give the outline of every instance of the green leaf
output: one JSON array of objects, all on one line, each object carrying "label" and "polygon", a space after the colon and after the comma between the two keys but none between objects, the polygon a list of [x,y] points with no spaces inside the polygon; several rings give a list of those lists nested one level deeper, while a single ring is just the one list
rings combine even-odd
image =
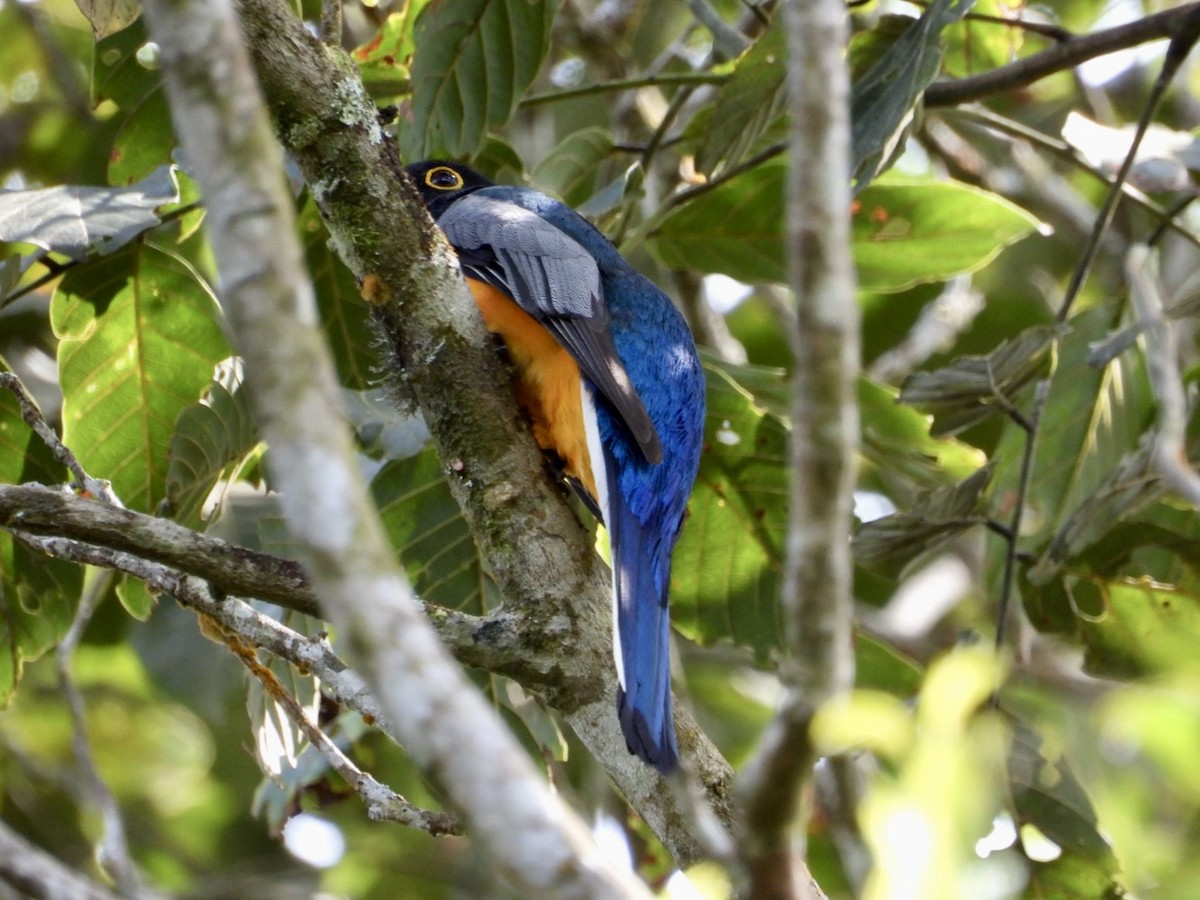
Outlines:
[{"label": "green leaf", "polygon": [[127,185],[147,176],[156,169],[169,163],[175,144],[175,136],[165,90],[160,87],[134,103],[115,137],[109,157],[108,180],[112,185]]},{"label": "green leaf", "polygon": [[915,410],[899,404],[897,390],[861,377],[857,386],[861,423],[861,450],[866,466],[860,480],[860,486],[875,480],[878,488],[894,498],[901,498],[913,488],[945,486],[965,479],[985,463],[985,455],[978,450],[954,439],[933,437],[929,433],[929,418]]},{"label": "green leaf", "polygon": [[786,99],[786,32],[783,26],[784,15],[776,15],[766,30],[738,61],[732,77],[719,91],[710,120],[696,155],[696,168],[710,176],[723,169],[736,165],[770,127],[783,110]]},{"label": "green leaf", "polygon": [[[902,290],[920,282],[942,280],[983,267],[1003,248],[1034,230],[1037,221],[1007,201],[985,191],[952,182],[888,180],[863,191],[853,207],[852,240],[861,289],[880,292]],[[779,161],[760,166],[700,195],[671,213],[652,234],[648,247],[667,267],[721,273],[747,283],[782,282],[788,280],[784,226],[787,165]]]},{"label": "green leaf", "polygon": [[673,556],[671,587],[672,621],[689,638],[704,643],[725,639],[752,648],[761,660],[781,641],[778,596],[787,514],[787,425],[736,378],[744,368],[721,368],[709,362],[705,366],[708,385],[708,407],[704,448],[686,522]]},{"label": "green leaf", "polygon": [[134,186],[110,188],[67,186],[25,191],[0,191],[0,241],[27,243],[80,260],[92,249],[108,254],[161,223],[157,208],[178,201],[179,190],[171,167],[163,166]]},{"label": "green leaf", "polygon": [[993,466],[989,463],[956,486],[929,491],[918,496],[911,509],[877,519],[863,525],[853,539],[854,556],[857,563],[895,577],[913,560],[941,546],[964,530],[982,523],[985,519],[984,492],[991,480]]},{"label": "green leaf", "polygon": [[[1137,447],[1142,433],[1153,414],[1153,401],[1139,355],[1126,354],[1099,370],[1086,362],[1090,345],[1110,331],[1115,313],[1110,308],[1094,307],[1070,319],[1069,330],[1057,345],[1056,362],[1039,428],[1022,537],[1027,546],[1040,549],[1059,529],[1076,508],[1103,488],[1126,456]],[[1016,488],[1024,447],[1025,433],[1014,426],[1004,432],[993,456],[1001,462],[996,481],[1006,492]]]},{"label": "green leaf", "polygon": [[933,182],[890,177],[862,191],[853,207],[852,238],[860,289],[887,292],[903,290],[921,282],[942,281],[959,274],[976,271],[992,261],[1005,247],[1035,231],[1038,220],[1007,200],[978,188],[949,181]]},{"label": "green leaf", "polygon": [[139,19],[130,26],[97,42],[94,52],[92,78],[94,105],[99,106],[106,101],[110,101],[126,112],[132,109],[161,84],[161,72],[142,63],[136,55],[147,43],[143,19]]},{"label": "green leaf", "polygon": [[498,595],[444,476],[441,462],[432,448],[411,458],[388,463],[373,479],[370,486],[388,535],[418,594],[424,601],[449,608],[481,614],[497,602]]},{"label": "green leaf", "polygon": [[468,159],[479,149],[488,128],[498,128],[509,120],[526,88],[530,85],[548,51],[550,30],[559,3],[555,0],[433,0],[418,16],[414,36],[412,124],[401,132],[405,158],[416,159],[442,155]]},{"label": "green leaf", "polygon": [[427,0],[409,0],[400,12],[391,12],[371,41],[355,50],[352,55],[359,67],[363,85],[374,99],[388,98],[408,92],[410,88],[410,68],[414,50],[413,27],[417,17],[427,4]]},{"label": "green leaf", "polygon": [[1055,753],[1031,727],[1015,721],[1008,760],[1008,772],[1013,801],[1019,822],[1034,824],[1040,832],[1056,844],[1067,854],[1084,859],[1099,867],[1110,879],[1116,870],[1116,862],[1109,844],[1100,833],[1097,814],[1087,794],[1061,753]]},{"label": "green leaf", "polygon": [[169,514],[179,522],[193,528],[200,527],[202,506],[215,485],[248,455],[258,443],[258,432],[249,408],[246,392],[235,367],[230,366],[213,381],[202,399],[180,411],[169,443],[165,493]]},{"label": "green leaf", "polygon": [[[82,584],[82,568],[50,558],[19,543],[7,531],[0,531],[0,708],[7,705],[19,680],[23,663],[37,658],[59,640],[69,627]],[[23,420],[16,398],[9,391],[0,390],[0,483],[16,484],[34,482],[50,485],[63,482],[68,474],[55,460],[52,453]],[[7,371],[7,365],[0,359],[0,367]]]},{"label": "green leaf", "polygon": [[[1122,458],[1112,472],[1095,486],[1075,509],[1066,516],[1043,555],[1030,570],[1028,577],[1035,584],[1042,584],[1058,573],[1063,563],[1082,552],[1111,533],[1115,525],[1127,516],[1145,507],[1163,495],[1166,489],[1155,469],[1153,458],[1155,443],[1153,434],[1146,434],[1137,449]],[[1127,549],[1136,545],[1126,544]]]},{"label": "green leaf", "polygon": [[157,602],[157,598],[151,593],[144,582],[130,575],[121,579],[114,590],[123,608],[134,618],[139,621],[146,621],[150,616]]},{"label": "green leaf", "polygon": [[971,0],[933,0],[924,12],[853,86],[851,101],[852,136],[852,177],[857,190],[865,187],[893,156],[898,140],[925,88],[936,77],[942,56],[941,33],[946,26],[959,20],[972,6]]},{"label": "green leaf", "polygon": [[58,286],[51,304],[52,325],[60,341],[58,357],[60,382],[64,393],[64,439],[92,475],[109,479],[126,507],[149,512],[164,495],[169,440],[180,412],[197,399],[210,382],[215,364],[230,352],[220,326],[216,302],[204,281],[183,260],[157,247],[134,244],[117,253],[70,272]]},{"label": "green leaf", "polygon": [[92,26],[94,38],[98,41],[125,28],[138,19],[141,14],[141,3],[137,0],[75,0],[76,4]]},{"label": "green leaf", "polygon": [[1013,339],[1002,343],[987,356],[962,356],[946,367],[930,372],[918,372],[906,378],[898,399],[933,415],[934,420],[931,432],[934,436],[955,434],[996,414],[1017,408],[1020,392],[1031,382],[1049,371],[1054,340],[1062,332],[1058,326],[1033,326]]},{"label": "green leaf", "polygon": [[1085,650],[1084,668],[1089,673],[1100,677],[1132,678],[1182,667],[1195,667],[1196,647],[1200,645],[1200,594],[1156,583],[1148,579],[1071,579],[1067,583]]},{"label": "green leaf", "polygon": [[340,382],[343,386],[362,391],[379,379],[373,375],[379,370],[376,334],[371,325],[369,311],[358,290],[354,277],[330,247],[328,232],[310,196],[305,202],[299,214],[299,227],[305,250],[306,260],[316,293],[321,322],[332,350]]},{"label": "green leaf", "polygon": [[594,195],[599,167],[612,153],[613,141],[609,130],[593,126],[571,134],[557,145],[534,169],[532,181],[541,188],[562,198],[567,204],[577,208]]}]

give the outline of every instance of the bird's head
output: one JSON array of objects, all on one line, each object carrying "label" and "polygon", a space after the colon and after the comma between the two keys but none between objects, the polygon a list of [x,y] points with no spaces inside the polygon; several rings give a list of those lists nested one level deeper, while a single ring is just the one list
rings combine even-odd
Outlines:
[{"label": "bird's head", "polygon": [[436,160],[429,160],[407,165],[405,170],[416,186],[425,205],[436,221],[449,205],[461,196],[484,187],[492,186],[493,182],[471,169],[458,163]]}]

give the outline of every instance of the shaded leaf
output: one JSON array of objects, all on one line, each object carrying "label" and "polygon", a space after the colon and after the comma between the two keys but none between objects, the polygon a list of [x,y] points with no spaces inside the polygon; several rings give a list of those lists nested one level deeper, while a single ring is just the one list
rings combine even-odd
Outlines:
[{"label": "shaded leaf", "polygon": [[127,185],[147,176],[159,167],[169,163],[176,141],[165,91],[161,86],[131,105],[124,122],[116,134],[109,157],[108,180],[112,185]]},{"label": "shaded leaf", "polygon": [[1051,751],[1036,732],[1024,723],[1015,722],[1008,760],[1008,771],[1013,800],[1019,823],[1031,823],[1066,853],[1087,860],[1096,865],[1111,879],[1117,868],[1111,847],[1099,831],[1097,814],[1086,792],[1072,771],[1065,757]]},{"label": "shaded leaf", "polygon": [[373,478],[370,487],[391,543],[407,572],[418,595],[427,602],[480,615],[497,602],[497,593],[444,476],[441,463],[435,451],[429,449],[409,459],[390,462]]},{"label": "shaded leaf", "polygon": [[197,399],[210,382],[215,364],[229,354],[214,298],[198,274],[180,258],[150,245],[134,245],[67,274],[58,286],[51,304],[51,322],[60,341],[58,357],[60,381],[64,395],[64,439],[94,476],[108,478],[127,507],[150,512],[164,494],[169,440],[180,412]]},{"label": "shaded leaf", "polygon": [[918,496],[911,509],[880,518],[862,525],[852,542],[854,557],[858,564],[895,576],[916,558],[941,546],[963,531],[985,521],[984,494],[993,473],[993,466],[989,463],[956,486],[926,492]]},{"label": "shaded leaf", "polygon": [[27,243],[81,260],[90,249],[109,254],[159,223],[158,208],[178,200],[179,192],[171,167],[162,167],[134,186],[110,188],[67,186],[27,191],[0,191],[0,241]]},{"label": "shaded leaf", "polygon": [[732,77],[720,89],[706,130],[696,154],[696,169],[711,176],[719,169],[736,165],[766,131],[783,110],[786,99],[786,32],[783,26],[784,15],[776,15],[766,30],[738,61]]},{"label": "shaded leaf", "polygon": [[[23,663],[37,658],[58,641],[69,627],[82,584],[82,568],[50,558],[27,547],[0,529],[0,707],[6,706],[19,680]],[[0,389],[0,483],[19,484],[29,482],[52,484],[64,482],[68,474],[54,459],[52,453],[23,420],[18,403],[11,393]],[[0,366],[7,371],[7,365],[0,359]]]},{"label": "shaded leaf", "polygon": [[946,26],[959,20],[972,6],[971,0],[933,0],[924,12],[853,86],[851,100],[852,138],[852,177],[856,190],[861,190],[876,176],[895,151],[899,136],[909,120],[924,90],[937,74],[942,54],[941,33]]},{"label": "shaded leaf", "polygon": [[370,324],[369,312],[359,293],[354,277],[330,246],[328,232],[310,196],[300,211],[299,226],[307,264],[316,294],[321,323],[332,351],[340,383],[345,387],[357,390],[364,390],[377,379],[380,364],[375,333]]},{"label": "shaded leaf", "polygon": [[579,207],[595,193],[598,166],[611,154],[613,147],[612,137],[609,131],[598,127],[590,127],[567,136],[534,168],[532,181],[543,189],[556,194],[570,206]]},{"label": "shaded leaf", "polygon": [[705,365],[708,388],[708,406],[703,453],[684,528],[674,554],[671,583],[672,622],[683,634],[701,643],[725,639],[752,648],[761,660],[781,641],[778,595],[786,520],[788,430],[784,422],[736,379],[745,367],[718,367],[710,362]]},{"label": "shaded leaf", "polygon": [[138,53],[147,43],[143,20],[139,19],[130,26],[96,43],[93,59],[92,83],[94,104],[98,106],[107,101],[114,103],[122,110],[131,110],[161,85],[161,72],[143,64],[138,58]]},{"label": "shaded leaf", "polygon": [[[1055,352],[1056,361],[1038,432],[1022,537],[1026,545],[1040,550],[1078,506],[1104,487],[1125,456],[1136,449],[1143,431],[1152,419],[1154,404],[1140,356],[1125,355],[1101,370],[1089,366],[1086,359],[1091,342],[1111,328],[1115,312],[1100,305],[1073,317]],[[997,482],[1005,492],[1015,492],[1024,446],[1025,432],[1013,427],[1004,432],[993,456],[1000,461]]]},{"label": "shaded leaf", "polygon": [[950,365],[931,372],[918,372],[908,377],[902,385],[899,400],[932,414],[934,418],[931,435],[953,435],[994,415],[1016,407],[1020,391],[1036,378],[1048,372],[1055,338],[1063,332],[1057,326],[1035,326],[1025,330],[1015,338],[1002,343],[987,356],[962,356]]},{"label": "shaded leaf", "polygon": [[1040,559],[1029,571],[1028,578],[1035,584],[1042,584],[1058,573],[1062,564],[1111,533],[1115,525],[1128,515],[1142,509],[1163,495],[1166,489],[1154,468],[1154,435],[1146,434],[1136,450],[1125,455],[1109,475],[1089,492],[1078,506],[1067,515]]},{"label": "shaded leaf", "polygon": [[144,582],[131,576],[123,576],[115,587],[115,592],[123,608],[134,618],[139,621],[144,621],[148,619],[156,604],[156,598],[150,591]]},{"label": "shaded leaf", "polygon": [[180,411],[169,441],[165,493],[168,513],[180,523],[193,527],[200,527],[202,506],[215,485],[258,444],[258,432],[249,408],[247,396],[237,367],[229,366],[211,383],[203,398]]},{"label": "shaded leaf", "polygon": [[401,132],[406,158],[415,159],[445,155],[455,158],[469,158],[481,147],[486,130],[503,125],[511,117],[520,98],[536,74],[549,46],[550,27],[559,3],[552,0],[433,0],[418,16],[414,34],[415,52],[412,65],[413,122]]},{"label": "shaded leaf", "polygon": [[98,41],[125,28],[138,19],[141,14],[141,3],[137,0],[75,0],[76,4],[92,26],[94,38]]}]

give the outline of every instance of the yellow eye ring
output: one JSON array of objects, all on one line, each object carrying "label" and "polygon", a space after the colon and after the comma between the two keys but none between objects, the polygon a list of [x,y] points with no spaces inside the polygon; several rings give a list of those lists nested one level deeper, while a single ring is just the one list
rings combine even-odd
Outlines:
[{"label": "yellow eye ring", "polygon": [[464,186],[464,180],[460,173],[447,166],[436,166],[427,172],[424,179],[426,185],[437,190],[449,191],[459,189]]}]

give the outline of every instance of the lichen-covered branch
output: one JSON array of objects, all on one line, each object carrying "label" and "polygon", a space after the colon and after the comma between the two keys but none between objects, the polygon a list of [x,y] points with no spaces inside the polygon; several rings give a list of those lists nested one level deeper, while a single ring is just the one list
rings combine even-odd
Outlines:
[{"label": "lichen-covered branch", "polygon": [[[524,894],[561,897],[646,896],[645,888],[631,875],[605,862],[583,823],[550,790],[516,740],[452,660],[424,618],[394,560],[358,468],[350,434],[340,414],[332,362],[320,332],[312,288],[305,275],[292,204],[282,176],[282,161],[229,0],[154,0],[145,5],[150,34],[158,45],[176,130],[207,202],[208,227],[230,331],[245,362],[253,412],[269,448],[269,465],[279,487],[283,512],[325,613],[370,684],[413,760],[447,793],[496,871]],[[377,143],[383,139],[373,119],[345,115],[368,106],[361,92],[337,103],[346,127]],[[318,200],[336,185],[312,182]]]},{"label": "lichen-covered branch", "polygon": [[807,820],[803,801],[816,759],[807,732],[818,706],[853,686],[853,651],[851,642],[852,576],[849,542],[858,435],[855,383],[858,367],[858,318],[850,244],[849,83],[845,60],[846,10],[840,0],[814,0],[785,7],[789,37],[789,90],[792,122],[788,230],[795,307],[789,326],[795,363],[792,388],[791,491],[782,596],[787,654],[781,668],[786,690],[785,700],[744,775],[741,794],[745,803],[741,848],[755,898],[820,896],[803,863],[803,836]]},{"label": "lichen-covered branch", "polygon": [[[538,688],[608,771],[614,782],[682,865],[704,855],[690,814],[657,774],[628,755],[615,718],[615,677],[611,666],[609,574],[594,552],[593,541],[564,501],[561,488],[552,481],[511,396],[508,383],[450,253],[407,183],[401,181],[394,145],[379,135],[374,112],[351,60],[313,38],[283,4],[272,0],[239,0],[243,28],[280,137],[303,171],[343,260],[361,281],[391,350],[399,386],[417,401],[449,472],[451,488],[527,645],[555,658],[559,683]],[[681,746],[719,817],[728,825],[731,769],[688,714],[676,716]]]}]

